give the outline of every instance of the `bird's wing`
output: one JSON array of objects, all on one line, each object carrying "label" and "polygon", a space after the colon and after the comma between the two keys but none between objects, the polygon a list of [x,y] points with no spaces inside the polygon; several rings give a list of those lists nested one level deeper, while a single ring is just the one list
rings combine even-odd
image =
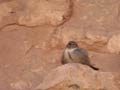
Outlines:
[{"label": "bird's wing", "polygon": [[64,50],[61,57],[61,62],[62,64],[66,64],[67,63],[65,59],[64,53],[66,52]]},{"label": "bird's wing", "polygon": [[80,60],[80,63],[85,64],[89,64],[90,63],[88,55],[88,53],[85,49],[81,48],[79,48],[75,49],[72,53],[72,57],[77,60]]}]

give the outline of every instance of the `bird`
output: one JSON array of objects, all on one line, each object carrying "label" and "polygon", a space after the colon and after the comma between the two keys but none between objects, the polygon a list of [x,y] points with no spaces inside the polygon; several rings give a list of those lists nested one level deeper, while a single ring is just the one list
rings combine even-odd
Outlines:
[{"label": "bird", "polygon": [[73,41],[69,41],[66,46],[64,50],[62,55],[61,62],[62,64],[73,63],[78,63],[89,66],[90,67],[95,70],[99,70],[99,68],[93,66],[90,61],[90,58],[89,58],[87,50],[83,49],[85,48],[80,48],[77,43],[78,42]]}]

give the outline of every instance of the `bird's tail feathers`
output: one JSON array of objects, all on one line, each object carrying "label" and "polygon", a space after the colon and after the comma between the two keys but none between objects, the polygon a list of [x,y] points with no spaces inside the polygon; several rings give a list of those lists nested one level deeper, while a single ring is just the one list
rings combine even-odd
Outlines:
[{"label": "bird's tail feathers", "polygon": [[100,69],[91,65],[89,65],[92,69],[97,70],[98,70]]}]

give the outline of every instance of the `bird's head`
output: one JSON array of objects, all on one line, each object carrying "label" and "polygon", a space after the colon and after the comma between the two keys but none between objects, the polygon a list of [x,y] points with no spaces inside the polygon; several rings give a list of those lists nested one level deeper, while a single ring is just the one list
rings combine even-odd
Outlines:
[{"label": "bird's head", "polygon": [[73,49],[74,48],[78,48],[78,44],[74,41],[69,41],[67,45],[66,44],[66,48]]}]

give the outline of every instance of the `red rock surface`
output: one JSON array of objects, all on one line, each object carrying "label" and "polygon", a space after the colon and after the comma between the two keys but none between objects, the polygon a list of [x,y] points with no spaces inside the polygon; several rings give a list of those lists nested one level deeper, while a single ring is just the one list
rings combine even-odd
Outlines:
[{"label": "red rock surface", "polygon": [[[77,41],[80,47],[85,48],[89,51],[89,55],[92,62],[94,64],[100,68],[100,72],[107,73],[113,74],[113,72],[118,73],[115,82],[117,86],[120,86],[118,82],[120,82],[119,76],[120,66],[120,54],[119,56],[120,48],[119,32],[120,27],[119,23],[120,23],[119,19],[120,17],[119,13],[120,13],[120,0],[0,0],[0,58],[0,90],[28,90],[36,88],[44,79],[51,69],[58,68],[56,67],[61,66],[60,59],[63,50],[65,46],[68,41],[73,40]],[[109,74],[108,74],[108,78],[110,79]],[[60,84],[61,86],[64,82]]]},{"label": "red rock surface", "polygon": [[118,90],[120,89],[118,85],[113,83],[116,83],[115,78],[117,77],[116,74],[117,73],[113,73],[99,72],[95,71],[87,66],[78,64],[68,64],[61,66],[53,70],[46,76],[44,80],[36,89],[39,90],[82,90],[80,89],[85,90]]}]

